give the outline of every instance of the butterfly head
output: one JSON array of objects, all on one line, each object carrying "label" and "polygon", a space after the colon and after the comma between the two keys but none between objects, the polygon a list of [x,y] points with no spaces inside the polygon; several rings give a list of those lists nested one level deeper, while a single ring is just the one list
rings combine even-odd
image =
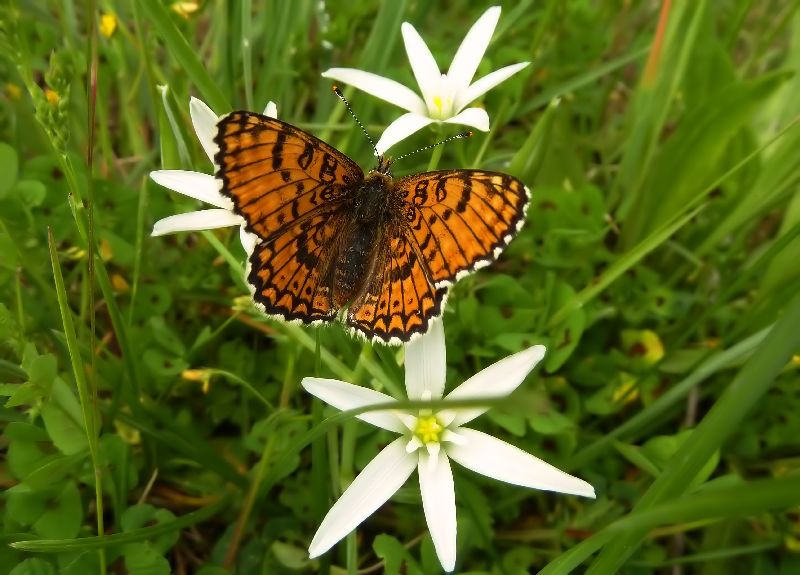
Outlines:
[{"label": "butterfly head", "polygon": [[392,176],[390,168],[393,163],[393,159],[389,157],[381,154],[378,158],[378,163],[376,167],[372,171],[388,176]]}]

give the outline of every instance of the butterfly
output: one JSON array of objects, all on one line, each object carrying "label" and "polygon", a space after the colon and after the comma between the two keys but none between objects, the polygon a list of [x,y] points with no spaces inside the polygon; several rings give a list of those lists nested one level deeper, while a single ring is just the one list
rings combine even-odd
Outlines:
[{"label": "butterfly", "polygon": [[529,189],[519,180],[506,174],[477,170],[443,170],[393,178],[387,161],[381,157],[377,167],[366,174],[352,159],[316,137],[286,122],[252,112],[236,111],[219,119],[216,134],[215,174],[222,194],[233,201],[234,211],[245,219],[245,228],[259,239],[248,261],[247,277],[256,303],[263,313],[308,324],[334,321],[339,314],[346,325],[369,339],[395,344],[408,341],[427,330],[431,321],[442,313],[448,287],[463,276],[495,260],[522,225],[530,197]]}]

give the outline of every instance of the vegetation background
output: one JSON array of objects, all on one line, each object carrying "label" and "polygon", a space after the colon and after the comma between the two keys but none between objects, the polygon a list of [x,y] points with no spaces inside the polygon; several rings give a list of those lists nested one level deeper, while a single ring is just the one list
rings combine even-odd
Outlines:
[{"label": "vegetation background", "polygon": [[[305,549],[329,504],[387,437],[349,418],[333,420],[297,386],[304,375],[330,376],[387,389],[403,387],[397,349],[367,346],[336,328],[314,330],[266,320],[250,307],[242,277],[242,252],[235,229],[149,238],[155,219],[197,208],[197,203],[153,184],[147,172],[164,167],[211,171],[187,118],[189,95],[199,96],[219,114],[238,107],[260,111],[271,98],[283,119],[321,136],[368,168],[373,160],[367,143],[319,73],[332,66],[358,67],[414,85],[399,33],[401,21],[413,22],[444,67],[471,24],[489,6],[467,1],[175,2],[165,0],[4,2],[0,43],[0,386],[2,427],[0,573],[286,573],[295,571],[421,573],[439,571],[414,485],[405,488],[332,554],[309,563]],[[493,131],[446,146],[439,167],[480,167],[506,171],[524,180],[535,191],[526,226],[497,263],[457,284],[445,314],[450,384],[531,343],[548,344],[546,363],[513,398],[482,419],[485,428],[595,485],[596,502],[512,487],[460,471],[457,476],[461,572],[477,573],[607,573],[800,574],[800,153],[800,10],[793,0],[609,0],[523,0],[507,3],[480,73],[526,59],[534,64],[484,97]],[[400,112],[361,92],[345,91],[370,133],[377,135]],[[429,158],[420,153],[396,167],[399,174],[424,170]],[[438,139],[425,130],[393,151],[398,154]]]}]

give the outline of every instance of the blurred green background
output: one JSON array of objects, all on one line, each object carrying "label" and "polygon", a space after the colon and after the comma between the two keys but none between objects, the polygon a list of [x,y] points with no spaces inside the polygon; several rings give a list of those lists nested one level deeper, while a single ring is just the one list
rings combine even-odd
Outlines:
[{"label": "blurred green background", "polygon": [[[360,528],[348,554],[343,544],[322,560],[308,561],[305,549],[328,506],[389,436],[350,420],[317,427],[327,413],[298,387],[303,375],[334,377],[390,391],[403,388],[397,350],[350,339],[340,327],[313,329],[267,320],[250,306],[242,276],[243,253],[235,229],[149,238],[155,220],[199,208],[199,203],[153,184],[147,173],[160,167],[212,171],[188,120],[188,97],[195,94],[219,114],[277,103],[280,117],[317,135],[371,168],[372,151],[320,73],[333,65],[365,69],[416,87],[400,38],[400,22],[412,22],[445,68],[470,26],[491,3],[409,1],[3,1],[0,13],[0,358],[1,573],[332,573],[436,573],[439,569],[414,485],[406,487]],[[534,64],[483,97],[493,130],[445,146],[439,167],[485,168],[511,173],[529,184],[534,196],[526,225],[498,262],[457,284],[445,311],[450,385],[535,342],[549,346],[544,367],[480,423],[485,429],[594,484],[599,497],[592,501],[512,487],[458,470],[459,572],[504,574],[537,573],[800,574],[800,127],[800,10],[793,0],[636,1],[524,0],[507,3],[478,75],[523,60]],[[344,91],[374,137],[402,112],[362,92]],[[454,132],[423,131],[391,150],[398,155]],[[428,155],[419,153],[394,168],[398,175],[426,169]]]}]

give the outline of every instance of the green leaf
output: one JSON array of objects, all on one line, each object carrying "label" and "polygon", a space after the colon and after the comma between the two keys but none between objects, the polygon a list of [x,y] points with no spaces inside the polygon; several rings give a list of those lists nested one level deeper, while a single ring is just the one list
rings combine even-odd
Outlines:
[{"label": "green leaf", "polygon": [[29,558],[24,560],[15,567],[9,573],[9,575],[56,575],[57,572],[54,566],[49,562],[43,559],[37,558]]},{"label": "green leaf", "polygon": [[34,180],[20,180],[13,187],[11,194],[19,199],[23,204],[29,208],[34,208],[42,205],[47,195],[47,191],[46,187],[42,182]]},{"label": "green leaf", "polygon": [[124,557],[125,565],[130,575],[170,575],[171,571],[169,561],[157,551],[148,543],[143,542],[126,545],[123,553]]},{"label": "green leaf", "polygon": [[[544,363],[545,369],[548,373],[552,373],[560,368],[574,352],[579,342],[586,324],[586,314],[583,308],[576,308],[569,314],[561,324],[557,326],[553,333],[551,342]],[[555,287],[552,299],[552,309],[558,310],[567,305],[576,298],[576,292],[571,286],[565,283],[558,283]]]},{"label": "green leaf", "polygon": [[68,481],[55,499],[51,499],[45,503],[46,507],[44,511],[34,524],[34,530],[44,538],[74,538],[79,533],[83,518],[83,506],[78,488],[74,482]]},{"label": "green leaf", "polygon": [[18,158],[16,150],[8,144],[4,142],[0,142],[0,200],[4,197],[12,187],[16,181],[18,173]]},{"label": "green leaf", "polygon": [[49,402],[42,407],[41,414],[46,428],[55,446],[66,455],[71,455],[85,451],[89,445],[86,433],[81,421],[75,421],[61,406]]},{"label": "green leaf", "polygon": [[[126,510],[121,519],[121,524],[124,532],[128,532],[156,524],[167,524],[175,520],[174,514],[170,511],[166,509],[157,508],[148,504],[139,504],[130,507]],[[179,532],[168,532],[149,542],[152,547],[162,553],[166,553],[177,541],[179,536]]]},{"label": "green leaf", "polygon": [[372,547],[376,555],[384,561],[384,572],[388,575],[397,575],[404,574],[413,575],[422,574],[422,571],[416,562],[400,541],[389,535],[382,534],[375,537]]}]

